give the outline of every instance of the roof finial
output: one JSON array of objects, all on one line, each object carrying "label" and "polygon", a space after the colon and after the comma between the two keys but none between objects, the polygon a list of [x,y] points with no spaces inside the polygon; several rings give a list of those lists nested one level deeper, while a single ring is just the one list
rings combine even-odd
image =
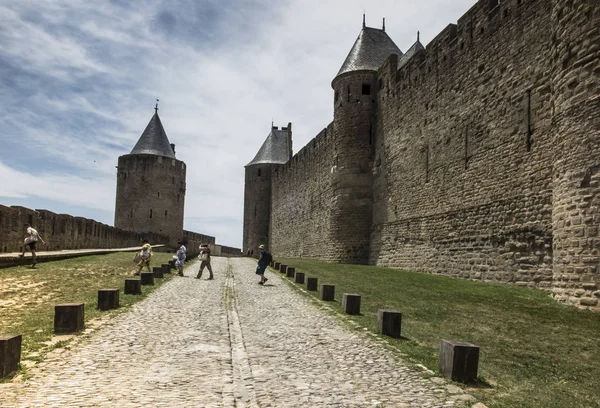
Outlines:
[{"label": "roof finial", "polygon": [[156,101],[155,112],[155,114],[157,114],[158,108],[158,104],[159,100],[157,97]]},{"label": "roof finial", "polygon": [[385,31],[385,16],[383,19],[383,25],[382,30]]},{"label": "roof finial", "polygon": [[420,40],[420,31],[418,31],[417,34],[417,42],[421,41]]},{"label": "roof finial", "polygon": [[362,27],[364,28],[366,27],[366,23],[365,14],[367,13],[363,12],[363,23]]}]

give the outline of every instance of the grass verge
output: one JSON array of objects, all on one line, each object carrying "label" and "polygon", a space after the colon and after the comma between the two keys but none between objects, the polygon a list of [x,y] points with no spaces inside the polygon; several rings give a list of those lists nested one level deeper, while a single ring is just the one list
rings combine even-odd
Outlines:
[{"label": "grass verge", "polygon": [[[85,323],[125,310],[131,305],[143,299],[157,287],[170,278],[167,274],[165,279],[155,279],[155,286],[142,286],[142,295],[123,295],[124,279],[131,276],[137,267],[132,262],[133,253],[112,253],[114,254],[79,257],[60,261],[39,263],[35,269],[24,266],[0,269],[0,334],[19,334],[23,335],[22,360],[41,361],[45,353],[60,345],[65,346],[65,341],[53,342],[54,305],[62,303],[85,303]],[[105,288],[120,288],[120,309],[109,311],[97,311],[97,290]],[[159,266],[172,258],[171,254],[155,252],[152,259],[152,266]]]},{"label": "grass verge", "polygon": [[[514,286],[476,282],[420,273],[370,266],[335,264],[312,260],[279,258],[277,261],[294,267],[308,276],[319,278],[319,284],[335,284],[335,302],[340,305],[343,292],[361,294],[361,316],[347,316],[372,332],[376,332],[376,314],[378,309],[394,309],[403,312],[402,333],[403,339],[386,338],[388,342],[411,359],[439,373],[438,360],[441,339],[468,341],[480,346],[479,373],[482,385],[468,390],[490,408],[587,408],[600,407],[600,314],[560,304],[551,299],[548,292]],[[319,293],[307,292],[315,296]]]}]

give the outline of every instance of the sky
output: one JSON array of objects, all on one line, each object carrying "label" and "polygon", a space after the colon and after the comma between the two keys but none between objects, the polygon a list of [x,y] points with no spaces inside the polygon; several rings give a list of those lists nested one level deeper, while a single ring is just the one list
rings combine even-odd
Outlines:
[{"label": "sky", "polygon": [[330,85],[361,30],[364,11],[367,26],[379,28],[386,17],[386,31],[404,53],[415,41],[417,30],[424,46],[449,24],[454,23],[474,4],[476,0],[141,0],[0,0],[0,205],[17,205],[90,218],[109,225],[114,225],[117,157],[130,153],[154,113],[155,102],[159,99],[159,114],[170,142],[176,144],[177,158],[187,164],[187,184],[184,229],[214,236],[219,244],[242,247],[244,165],[250,162],[268,135],[272,121],[276,127],[293,123],[294,154],[333,120],[333,92]]}]

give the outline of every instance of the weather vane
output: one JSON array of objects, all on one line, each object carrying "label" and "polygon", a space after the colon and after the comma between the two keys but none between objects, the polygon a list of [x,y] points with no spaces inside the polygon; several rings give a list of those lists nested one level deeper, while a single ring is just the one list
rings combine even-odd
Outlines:
[{"label": "weather vane", "polygon": [[156,101],[155,112],[156,114],[158,110],[158,105],[159,99],[157,97]]}]

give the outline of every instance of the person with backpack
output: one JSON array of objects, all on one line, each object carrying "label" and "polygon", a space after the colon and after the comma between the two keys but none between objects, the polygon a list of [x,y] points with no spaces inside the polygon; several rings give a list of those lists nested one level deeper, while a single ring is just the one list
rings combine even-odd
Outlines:
[{"label": "person with backpack", "polygon": [[200,279],[202,275],[203,271],[206,266],[210,274],[208,280],[214,280],[213,270],[212,272],[211,262],[210,249],[207,244],[201,244],[199,248],[200,252],[199,258],[201,262],[199,271],[195,279]]},{"label": "person with backpack", "polygon": [[270,263],[273,259],[271,254],[266,250],[264,244],[259,245],[260,252],[257,269],[256,268],[256,273],[260,276],[261,280],[258,283],[263,286],[268,280],[264,275],[266,268]]},{"label": "person with backpack", "polygon": [[150,266],[150,262],[152,255],[152,248],[147,239],[143,239],[143,245],[140,251],[135,257],[139,257],[138,270],[133,275],[139,275],[144,266],[147,268],[148,272],[152,272]]},{"label": "person with backpack", "polygon": [[27,235],[24,240],[22,251],[22,254],[19,255],[20,259],[24,257],[27,246],[29,246],[32,256],[33,261],[31,267],[34,268],[37,263],[36,250],[36,244],[39,239],[44,245],[45,243],[41,237],[36,229],[32,228],[29,223],[25,223],[24,226]]}]

